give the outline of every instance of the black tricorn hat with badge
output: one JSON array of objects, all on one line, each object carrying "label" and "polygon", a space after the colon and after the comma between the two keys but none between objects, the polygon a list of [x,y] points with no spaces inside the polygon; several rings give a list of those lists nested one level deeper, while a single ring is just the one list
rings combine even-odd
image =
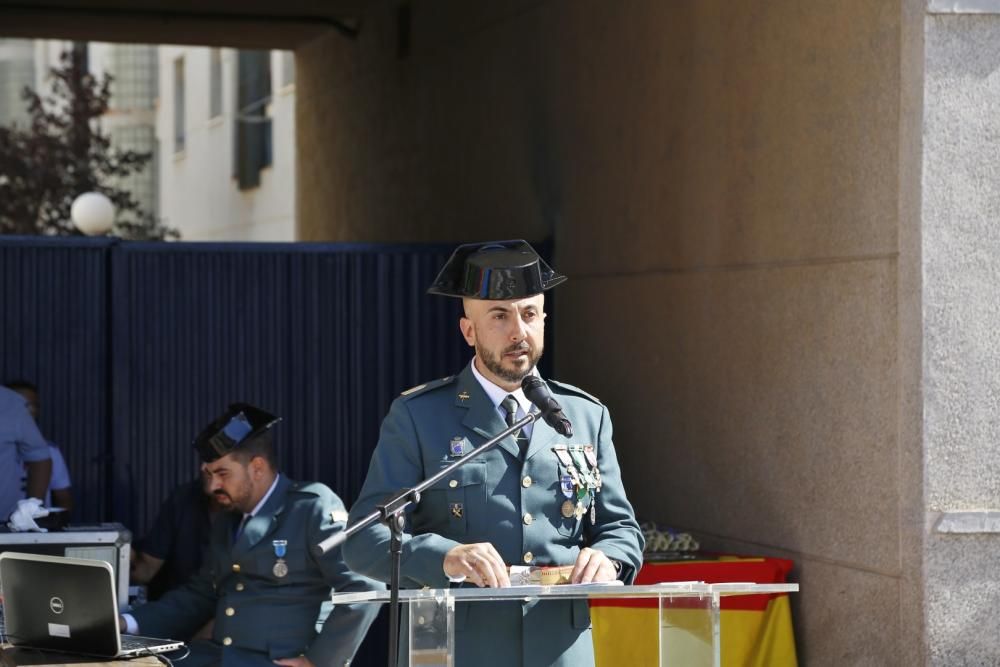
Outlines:
[{"label": "black tricorn hat with badge", "polygon": [[567,277],[557,273],[540,257],[530,244],[523,240],[508,240],[460,245],[453,253],[427,292],[431,294],[486,300],[508,300],[524,298],[538,294],[565,281]]},{"label": "black tricorn hat with badge", "polygon": [[227,411],[202,430],[193,443],[202,461],[208,463],[216,461],[234,450],[256,440],[282,419],[247,403],[234,403],[229,406]]}]

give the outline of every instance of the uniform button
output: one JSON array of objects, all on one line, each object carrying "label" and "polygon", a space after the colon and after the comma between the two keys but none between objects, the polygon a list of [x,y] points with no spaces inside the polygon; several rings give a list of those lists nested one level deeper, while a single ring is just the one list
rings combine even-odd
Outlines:
[{"label": "uniform button", "polygon": [[530,487],[532,484],[532,480],[530,476],[525,476],[522,480],[522,485],[525,489],[526,488]]},{"label": "uniform button", "polygon": [[533,560],[534,556],[530,551],[524,554],[523,558],[524,562],[530,564]]},{"label": "uniform button", "polygon": [[222,641],[223,645],[225,646],[229,646],[233,643],[231,637],[225,637]]},{"label": "uniform button", "polygon": [[232,566],[232,571],[238,573],[240,572],[240,565],[236,563],[235,562]]},{"label": "uniform button", "polygon": [[239,592],[239,591],[243,591],[245,587],[243,583],[242,582],[238,582],[235,587],[235,590]]},{"label": "uniform button", "polygon": [[450,488],[457,488],[458,484],[458,481],[453,479],[454,480],[450,480],[449,485]]},{"label": "uniform button", "polygon": [[226,616],[227,616],[231,617],[235,615],[235,609],[231,607],[227,607],[225,611]]},{"label": "uniform button", "polygon": [[532,523],[533,519],[531,514],[530,513],[526,513],[523,517],[523,522],[525,525],[529,525]]}]

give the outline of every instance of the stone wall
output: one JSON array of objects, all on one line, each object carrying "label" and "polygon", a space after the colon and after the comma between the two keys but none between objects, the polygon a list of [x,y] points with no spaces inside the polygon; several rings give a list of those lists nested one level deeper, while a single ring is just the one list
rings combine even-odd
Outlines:
[{"label": "stone wall", "polygon": [[559,377],[602,396],[612,410],[625,478],[640,517],[691,530],[713,548],[791,557],[803,591],[794,598],[800,657],[809,665],[918,664],[922,659],[920,352],[920,95],[923,10],[916,2],[735,3],[714,0],[682,3],[638,2],[611,6],[600,2],[415,3],[408,18],[387,2],[369,15],[357,42],[331,35],[299,49],[299,234],[305,239],[428,241],[555,237],[557,268],[572,278],[556,292],[555,345]]}]

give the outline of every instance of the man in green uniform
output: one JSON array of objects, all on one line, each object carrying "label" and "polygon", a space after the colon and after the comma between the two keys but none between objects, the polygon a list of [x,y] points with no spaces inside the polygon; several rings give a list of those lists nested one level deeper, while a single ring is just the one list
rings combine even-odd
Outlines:
[{"label": "man in green uniform", "polygon": [[[491,587],[510,586],[509,566],[572,566],[571,582],[632,581],[641,563],[643,539],[621,482],[608,411],[597,399],[572,386],[548,380],[548,386],[572,425],[574,436],[564,437],[540,420],[459,469],[422,494],[420,502],[408,516],[402,547],[401,579],[403,587],[446,587],[460,581]],[[361,496],[352,509],[352,521],[368,515],[389,494],[418,484],[534,409],[521,390],[522,379],[533,373],[542,353],[545,315],[543,292],[566,279],[546,265],[525,241],[509,241],[459,246],[430,289],[431,293],[463,298],[462,334],[476,356],[458,375],[409,389],[394,401],[385,420]],[[480,667],[571,666],[594,664],[589,614],[586,600],[461,604],[456,614],[456,664]],[[349,539],[343,547],[348,564],[357,571],[383,581],[389,581],[389,530],[377,523]]]},{"label": "man in green uniform", "polygon": [[212,523],[211,538],[201,569],[188,583],[124,617],[128,631],[151,636],[187,639],[208,621],[215,619],[211,641],[195,641],[183,665],[220,665],[237,667],[276,664],[300,667],[342,667],[350,662],[378,610],[375,605],[336,605],[317,635],[316,626],[322,604],[332,592],[354,592],[381,589],[383,585],[349,571],[338,548],[318,557],[312,550],[313,546],[344,528],[348,514],[341,500],[324,484],[295,482],[278,473],[269,429],[280,419],[248,404],[238,403],[208,426],[194,441],[210,479],[209,490],[230,514]]}]

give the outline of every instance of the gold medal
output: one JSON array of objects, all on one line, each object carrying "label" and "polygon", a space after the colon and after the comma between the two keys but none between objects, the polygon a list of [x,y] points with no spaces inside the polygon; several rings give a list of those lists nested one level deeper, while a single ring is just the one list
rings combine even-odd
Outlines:
[{"label": "gold medal", "polygon": [[567,500],[561,505],[561,513],[563,517],[568,518],[572,517],[575,512],[574,502]]}]

